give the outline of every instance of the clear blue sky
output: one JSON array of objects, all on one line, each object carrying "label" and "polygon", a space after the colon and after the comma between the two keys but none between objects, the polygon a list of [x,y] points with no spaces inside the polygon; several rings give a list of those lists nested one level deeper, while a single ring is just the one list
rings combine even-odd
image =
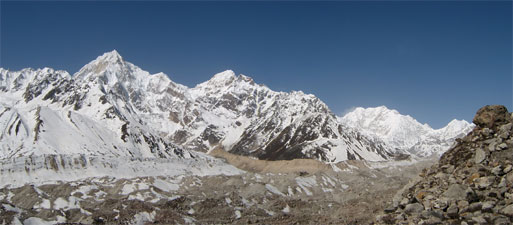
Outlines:
[{"label": "clear blue sky", "polygon": [[67,2],[1,2],[1,67],[16,70],[27,67],[50,67],[67,70],[72,74],[88,62],[104,52],[116,49],[127,60],[152,73],[163,72],[176,82],[191,86],[209,79],[213,74],[229,69],[252,77],[258,82],[280,91],[300,90],[314,94],[328,104],[334,113],[339,115],[355,106],[370,107],[384,105],[437,128],[442,126],[454,118],[471,120],[478,107],[488,104],[505,104],[512,112],[512,5],[511,1],[495,2],[466,1],[462,2],[405,2],[401,1],[383,2]]}]

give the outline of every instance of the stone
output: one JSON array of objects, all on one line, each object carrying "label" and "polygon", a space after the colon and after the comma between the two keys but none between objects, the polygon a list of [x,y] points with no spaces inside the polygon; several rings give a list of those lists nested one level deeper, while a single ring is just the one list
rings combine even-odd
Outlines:
[{"label": "stone", "polygon": [[492,141],[488,146],[488,150],[491,151],[491,152],[496,150],[496,145],[498,144],[494,141]]},{"label": "stone", "polygon": [[513,166],[511,165],[507,165],[504,169],[503,171],[505,174],[510,172],[512,170]]},{"label": "stone", "polygon": [[493,133],[493,131],[491,129],[487,128],[483,128],[481,131],[481,133],[484,137],[488,137],[492,135]]},{"label": "stone", "polygon": [[405,220],[405,215],[401,213],[402,214],[398,214],[395,218],[395,220],[400,221]]},{"label": "stone", "polygon": [[495,206],[496,203],[493,201],[487,201],[482,204],[482,206],[481,211],[486,212],[492,212],[492,210]]},{"label": "stone", "polygon": [[405,206],[410,202],[408,198],[404,198],[400,201],[399,205],[404,206]]},{"label": "stone", "polygon": [[500,183],[498,185],[499,188],[502,188],[507,187],[507,183],[506,178],[502,177]]},{"label": "stone", "polygon": [[442,224],[442,220],[439,218],[435,217],[431,217],[429,218],[422,223],[422,224],[429,225],[437,225]]},{"label": "stone", "polygon": [[441,168],[445,173],[450,174],[454,172],[455,167],[452,165],[443,165]]},{"label": "stone", "polygon": [[470,212],[474,212],[480,210],[481,210],[483,204],[480,202],[473,202],[475,203],[471,203],[468,207],[468,209]]},{"label": "stone", "polygon": [[466,199],[466,195],[465,191],[468,187],[464,185],[460,184],[453,184],[449,186],[449,187],[442,195],[450,199],[458,200],[462,200]]},{"label": "stone", "polygon": [[504,136],[506,137],[501,137],[505,139],[510,135],[510,134],[512,130],[513,126],[513,123],[510,123],[500,126],[499,130],[500,136]]},{"label": "stone", "polygon": [[476,149],[476,151],[475,155],[474,160],[476,164],[483,162],[486,158],[486,154],[481,148],[477,148],[479,149]]},{"label": "stone", "polygon": [[511,121],[511,116],[508,112],[505,106],[499,105],[488,105],[479,109],[473,119],[473,123],[482,128],[488,128],[492,129],[496,127],[507,123]]},{"label": "stone", "polygon": [[500,176],[504,174],[503,171],[502,167],[500,165],[495,167],[490,171],[495,175],[498,176]]},{"label": "stone", "polygon": [[507,216],[512,217],[513,217],[513,204],[509,205],[500,210],[500,213]]},{"label": "stone", "polygon": [[468,178],[467,183],[473,183],[475,179],[479,178],[480,176],[480,174],[478,173],[474,173]]},{"label": "stone", "polygon": [[458,216],[459,209],[458,208],[456,204],[451,204],[447,209],[447,213],[448,217],[453,218],[457,218]]},{"label": "stone", "polygon": [[412,214],[417,213],[421,213],[424,209],[423,205],[422,205],[419,203],[412,203],[414,204],[409,204],[405,206],[404,212],[411,215]]},{"label": "stone", "polygon": [[506,180],[508,183],[509,184],[513,183],[513,173],[511,172],[510,172],[505,176],[506,178]]},{"label": "stone", "polygon": [[497,144],[496,150],[504,150],[508,148],[508,145],[506,143],[502,143],[498,145]]},{"label": "stone", "polygon": [[488,224],[488,223],[484,217],[482,216],[478,216],[476,217],[472,217],[472,221],[476,222],[478,224]]},{"label": "stone", "polygon": [[446,209],[448,207],[449,201],[447,198],[438,198],[440,199],[436,199],[433,203],[433,208],[438,209]]},{"label": "stone", "polygon": [[475,183],[479,188],[484,189],[492,185],[495,179],[496,178],[492,176],[488,176],[486,177],[482,177],[475,180]]},{"label": "stone", "polygon": [[458,201],[457,205],[460,209],[464,207],[468,207],[469,206],[469,202],[465,200],[460,200],[462,201]]},{"label": "stone", "polygon": [[494,225],[510,225],[511,223],[511,222],[507,217],[499,216],[495,218],[493,222],[494,222]]}]

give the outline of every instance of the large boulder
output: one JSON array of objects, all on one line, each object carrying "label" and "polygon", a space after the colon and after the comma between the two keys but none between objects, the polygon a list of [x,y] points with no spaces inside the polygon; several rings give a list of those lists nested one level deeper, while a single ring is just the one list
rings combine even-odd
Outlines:
[{"label": "large boulder", "polygon": [[488,105],[479,109],[473,119],[473,123],[482,128],[488,128],[492,129],[504,124],[506,124],[512,121],[511,115],[508,112],[507,108],[502,105]]}]

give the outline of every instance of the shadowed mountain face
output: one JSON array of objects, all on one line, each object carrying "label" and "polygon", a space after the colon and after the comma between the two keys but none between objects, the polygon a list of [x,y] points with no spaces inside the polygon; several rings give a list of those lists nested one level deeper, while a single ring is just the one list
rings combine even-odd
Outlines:
[{"label": "shadowed mountain face", "polygon": [[0,69],[1,110],[2,144],[1,158],[38,154],[82,154],[139,157],[188,157],[194,155],[187,150],[206,152],[219,144],[232,153],[271,160],[301,158],[312,158],[324,161],[335,162],[351,159],[376,160],[390,159],[393,155],[381,142],[369,140],[352,129],[341,126],[334,115],[324,103],[314,96],[298,92],[275,92],[263,85],[256,84],[251,78],[243,75],[236,76],[231,70],[217,74],[209,80],[191,88],[172,82],[165,73],[151,74],[124,60],[115,50],[98,57],[71,77],[67,72],[47,69],[12,71]]}]

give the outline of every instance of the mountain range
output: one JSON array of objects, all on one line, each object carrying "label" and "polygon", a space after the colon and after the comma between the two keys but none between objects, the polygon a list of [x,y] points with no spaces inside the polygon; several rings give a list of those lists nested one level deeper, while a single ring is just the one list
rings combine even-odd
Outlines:
[{"label": "mountain range", "polygon": [[341,118],[334,115],[325,103],[313,95],[298,91],[288,92],[276,92],[244,75],[237,75],[229,70],[216,74],[209,80],[190,88],[172,81],[163,73],[151,74],[128,62],[114,50],[100,56],[83,67],[75,74],[49,68],[12,71],[0,68],[0,159],[46,155],[81,155],[111,157],[152,158],[206,158],[205,153],[219,146],[232,153],[267,160],[310,158],[326,162],[338,162],[350,159],[377,161],[394,159],[398,156],[411,155],[423,157],[442,152],[450,146],[456,138],[465,135],[473,126],[465,121],[454,120],[442,129],[435,130],[395,111],[382,107],[365,109],[359,108]]},{"label": "mountain range", "polygon": [[359,107],[341,117],[338,118],[341,123],[359,131],[369,138],[385,142],[392,149],[405,151],[410,154],[420,157],[428,157],[432,155],[440,155],[448,149],[455,142],[456,138],[462,138],[474,128],[474,125],[462,120],[452,120],[449,124],[442,128],[438,129],[433,129],[427,124],[422,124],[410,116],[402,115],[397,111],[383,106],[372,108],[363,108]]}]

